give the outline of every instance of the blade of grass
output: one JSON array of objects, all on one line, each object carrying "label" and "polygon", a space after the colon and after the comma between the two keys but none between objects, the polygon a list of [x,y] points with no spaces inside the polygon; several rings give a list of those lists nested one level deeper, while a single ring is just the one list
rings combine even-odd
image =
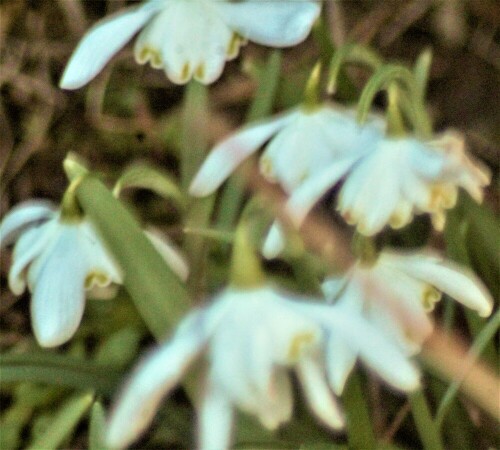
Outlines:
[{"label": "blade of grass", "polygon": [[423,391],[419,390],[409,395],[409,399],[412,411],[412,413],[424,450],[444,450],[444,449],[439,431],[434,422],[426,399]]},{"label": "blade of grass", "polygon": [[117,370],[114,366],[99,364],[56,354],[40,354],[26,353],[20,354],[1,355],[0,364],[0,380],[2,384],[6,383],[27,381],[52,385],[63,386],[79,389],[91,389],[103,393],[108,393],[112,392],[123,375],[123,370]]},{"label": "blade of grass", "polygon": [[370,418],[370,416],[365,397],[362,389],[360,377],[358,373],[354,372],[350,376],[342,398],[346,412],[347,420],[348,441],[350,449],[357,450],[376,449],[376,440]]},{"label": "blade of grass", "polygon": [[39,449],[50,450],[60,448],[62,443],[69,437],[75,428],[92,404],[93,398],[93,393],[87,393],[76,395],[67,400],[58,412],[53,420],[43,434],[37,437],[26,450],[41,450]]}]

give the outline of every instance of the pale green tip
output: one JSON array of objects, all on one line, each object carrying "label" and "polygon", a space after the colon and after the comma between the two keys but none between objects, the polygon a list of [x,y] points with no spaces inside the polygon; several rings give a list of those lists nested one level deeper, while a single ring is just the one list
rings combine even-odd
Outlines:
[{"label": "pale green tip", "polygon": [[319,88],[321,77],[321,62],[318,61],[314,67],[308,79],[304,93],[304,99],[303,103],[306,108],[315,108],[319,105],[320,101],[320,93]]},{"label": "pale green tip", "polygon": [[235,233],[234,241],[231,264],[231,281],[233,285],[242,288],[252,288],[262,286],[265,281],[265,277],[261,267],[260,259],[256,253],[255,246],[252,245],[248,222],[244,220],[239,224]]},{"label": "pale green tip", "polygon": [[63,167],[67,177],[70,182],[85,175],[89,172],[84,163],[83,159],[73,152],[69,152],[66,157],[63,163]]}]

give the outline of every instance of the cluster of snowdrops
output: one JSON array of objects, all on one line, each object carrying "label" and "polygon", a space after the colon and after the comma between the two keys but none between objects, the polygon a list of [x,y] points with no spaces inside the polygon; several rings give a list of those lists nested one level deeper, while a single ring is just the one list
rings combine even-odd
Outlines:
[{"label": "cluster of snowdrops", "polygon": [[[373,237],[388,228],[399,229],[411,223],[416,214],[429,214],[435,230],[443,230],[447,209],[453,208],[461,188],[479,203],[490,178],[488,170],[466,153],[463,137],[452,130],[434,137],[423,101],[424,86],[410,69],[384,63],[368,50],[351,44],[334,55],[328,74],[328,92],[333,94],[342,65],[352,62],[365,65],[375,72],[360,97],[357,109],[322,100],[321,66],[313,68],[301,106],[247,126],[216,145],[190,183],[189,195],[200,198],[214,193],[247,158],[265,147],[259,159],[259,171],[269,182],[278,184],[287,195],[285,221],[276,218],[258,248],[249,244],[250,226],[245,219],[238,224],[233,241],[233,266],[237,266],[224,289],[185,316],[171,337],[139,363],[117,397],[107,422],[106,444],[122,448],[134,442],[148,428],[162,399],[177,385],[191,364],[202,354],[208,362],[197,412],[197,441],[200,449],[219,450],[230,447],[235,407],[256,416],[263,426],[274,430],[293,416],[291,371],[294,370],[312,412],[327,428],[342,429],[345,420],[337,399],[358,359],[389,385],[404,392],[419,388],[421,374],[412,359],[434,328],[429,314],[444,292],[484,318],[492,313],[492,298],[482,283],[469,269],[461,267],[429,249],[374,248]],[[83,38],[67,65],[60,84],[63,89],[78,89],[92,80],[110,60],[138,32],[133,53],[138,63],[162,69],[173,83],[184,84],[193,79],[206,85],[220,78],[226,61],[236,58],[247,41],[271,47],[290,47],[303,42],[321,13],[321,3],[313,0],[264,2],[249,0],[238,2],[199,0],[150,0],[97,23]],[[31,318],[34,335],[41,347],[56,347],[70,340],[82,321],[86,298],[112,298],[128,275],[74,194],[89,172],[82,168],[74,170],[59,208],[44,200],[32,200],[18,205],[5,215],[0,227],[0,245],[4,247],[15,243],[9,277],[9,288],[18,296],[28,288],[31,293]],[[323,295],[307,296],[288,291],[267,280],[261,261],[280,257],[288,242],[321,199],[334,188],[338,191],[335,206],[346,223],[355,227],[355,235],[362,247],[348,271],[328,274],[320,281]],[[190,262],[166,236],[144,230],[145,235],[181,283],[188,280]],[[372,100],[379,90],[387,90],[386,112],[372,112]]]}]

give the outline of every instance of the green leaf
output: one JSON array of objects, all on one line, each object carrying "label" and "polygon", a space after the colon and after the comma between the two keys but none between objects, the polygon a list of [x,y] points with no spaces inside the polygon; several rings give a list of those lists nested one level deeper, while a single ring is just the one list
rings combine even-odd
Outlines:
[{"label": "green leaf", "polygon": [[98,349],[95,356],[95,361],[99,363],[108,364],[121,368],[127,365],[135,358],[139,351],[139,344],[143,334],[136,327],[126,327],[114,333],[103,342]]},{"label": "green leaf", "polygon": [[0,361],[0,383],[27,381],[52,385],[63,386],[79,389],[90,389],[105,393],[112,392],[124,373],[112,366],[95,363],[62,355],[49,353],[26,353],[24,354],[14,354],[2,355]]},{"label": "green leaf", "polygon": [[90,417],[89,432],[89,450],[105,450],[104,441],[104,435],[106,423],[105,422],[105,411],[102,403],[97,399],[92,406]]},{"label": "green leaf", "polygon": [[424,450],[444,450],[444,449],[439,431],[433,420],[427,401],[424,394],[421,390],[419,390],[410,394],[409,397],[412,413]]},{"label": "green leaf", "polygon": [[355,450],[362,450],[376,447],[376,441],[371,422],[370,415],[363,391],[361,385],[361,381],[358,373],[352,373],[347,384],[342,398],[345,406],[347,422],[349,448]]},{"label": "green leaf", "polygon": [[38,450],[42,449],[47,450],[59,448],[64,441],[70,436],[76,426],[90,407],[93,400],[92,392],[73,396],[67,401],[63,405],[49,425],[45,432],[35,438],[27,450]]},{"label": "green leaf", "polygon": [[163,338],[167,332],[175,326],[188,308],[190,302],[185,288],[147,238],[136,220],[127,210],[98,179],[92,176],[84,177],[76,192],[79,201],[85,213],[92,221],[111,252],[125,272],[124,285],[131,297],[139,313],[152,333],[159,339]]},{"label": "green leaf", "polygon": [[166,199],[170,199],[176,202],[177,206],[185,207],[185,199],[174,178],[168,173],[146,164],[135,164],[125,170],[116,183],[112,193],[118,198],[123,189],[130,188],[135,188],[148,189]]}]

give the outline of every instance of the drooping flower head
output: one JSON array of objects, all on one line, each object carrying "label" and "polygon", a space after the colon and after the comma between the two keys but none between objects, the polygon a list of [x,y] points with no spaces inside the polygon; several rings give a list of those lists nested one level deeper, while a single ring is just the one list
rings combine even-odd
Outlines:
[{"label": "drooping flower head", "polygon": [[295,370],[310,408],[322,423],[334,429],[341,428],[345,421],[335,398],[328,387],[327,374],[336,363],[333,353],[325,360],[324,345],[332,332],[340,334],[349,344],[351,351],[359,352],[363,361],[393,386],[403,390],[414,390],[419,384],[419,373],[400,351],[357,315],[350,314],[330,305],[302,301],[266,285],[251,289],[228,288],[218,295],[211,305],[190,314],[181,324],[172,339],[156,350],[139,365],[126,385],[112,412],[107,433],[107,443],[115,448],[130,444],[149,424],[161,400],[177,383],[194,359],[204,350],[209,363],[207,378],[199,415],[199,448],[206,450],[224,450],[230,446],[234,407],[256,416],[265,428],[274,429],[291,418],[293,408],[292,391],[289,369]]},{"label": "drooping flower head", "polygon": [[[361,314],[406,353],[410,355],[419,351],[422,344],[432,331],[433,325],[428,314],[444,293],[477,312],[482,318],[491,315],[493,300],[487,289],[473,272],[435,254],[384,250],[373,263],[357,262],[345,276],[328,278],[322,285],[326,298],[340,308],[355,314]],[[336,356],[336,363],[332,370],[332,386],[335,392],[340,394],[347,378],[355,363],[357,354],[349,350],[348,345],[342,337],[338,335],[331,338],[330,349]]]},{"label": "drooping flower head", "polygon": [[[0,249],[15,242],[12,265],[9,274],[9,287],[14,294],[21,295],[27,287],[32,292],[31,307],[31,320],[35,337],[42,347],[54,347],[67,342],[75,333],[83,316],[86,294],[99,298],[106,298],[114,293],[113,286],[123,283],[122,270],[107,250],[91,222],[82,217],[65,218],[57,208],[49,202],[34,200],[19,204],[5,216],[0,225]],[[152,242],[175,272],[181,277],[187,277],[187,265],[175,249],[155,235],[148,234]]]},{"label": "drooping flower head", "polygon": [[255,0],[246,0],[235,2],[224,0],[148,0],[143,5],[130,8],[98,23],[84,36],[68,64],[60,84],[64,89],[76,89],[84,85],[96,76],[113,56],[142,28],[135,45],[134,52],[136,61],[141,64],[150,63],[152,67],[164,70],[173,83],[183,84],[193,78],[205,84],[213,83],[221,75],[225,61],[237,57],[240,47],[247,39],[257,43],[274,47],[286,47],[294,45],[305,39],[320,12],[320,4],[314,0],[269,1]]}]

